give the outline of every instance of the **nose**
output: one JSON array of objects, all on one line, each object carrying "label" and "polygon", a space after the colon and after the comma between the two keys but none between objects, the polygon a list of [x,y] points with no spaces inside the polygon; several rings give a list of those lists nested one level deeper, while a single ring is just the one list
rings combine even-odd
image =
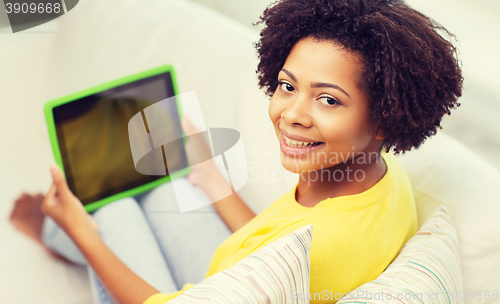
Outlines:
[{"label": "nose", "polygon": [[310,109],[311,103],[309,99],[304,96],[297,95],[294,99],[289,102],[282,112],[281,116],[285,121],[288,124],[292,126],[296,126],[300,125],[306,127],[311,127],[312,123],[312,118],[310,114]]}]

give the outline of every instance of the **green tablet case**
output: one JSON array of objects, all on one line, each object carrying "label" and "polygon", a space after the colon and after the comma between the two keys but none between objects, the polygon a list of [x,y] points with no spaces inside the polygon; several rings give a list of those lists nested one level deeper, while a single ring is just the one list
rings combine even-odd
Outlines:
[{"label": "green tablet case", "polygon": [[[170,75],[174,96],[179,95],[174,68],[170,65],[165,65],[156,68],[125,77],[108,82],[47,102],[44,107],[44,111],[51,144],[56,163],[64,171],[65,170],[58,139],[53,109],[67,103],[123,85],[143,79],[168,72]],[[123,191],[84,205],[87,212],[92,212],[106,204],[113,202],[122,198],[138,195],[172,179],[187,175],[190,170],[189,166],[169,175],[160,177],[154,181],[148,182],[137,187]],[[182,117],[182,111],[181,104],[179,97],[175,97],[180,121]],[[182,130],[184,144],[187,140]]]}]

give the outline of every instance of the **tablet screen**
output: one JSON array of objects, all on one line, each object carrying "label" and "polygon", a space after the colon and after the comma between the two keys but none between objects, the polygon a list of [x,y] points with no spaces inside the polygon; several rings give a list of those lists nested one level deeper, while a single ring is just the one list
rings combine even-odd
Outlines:
[{"label": "tablet screen", "polygon": [[[134,115],[150,105],[175,95],[170,74],[169,72],[154,76],[118,86],[53,108],[55,126],[65,172],[69,188],[81,201],[85,205],[124,191],[134,188],[161,178],[166,175],[144,175],[137,172],[134,165],[129,141],[128,128],[128,122]],[[171,130],[178,138],[182,137],[177,106],[174,101],[169,107],[168,112],[169,125]],[[176,157],[168,157],[176,160],[177,164],[169,163],[169,167],[185,168],[187,164],[184,148],[182,144],[167,152]]]}]

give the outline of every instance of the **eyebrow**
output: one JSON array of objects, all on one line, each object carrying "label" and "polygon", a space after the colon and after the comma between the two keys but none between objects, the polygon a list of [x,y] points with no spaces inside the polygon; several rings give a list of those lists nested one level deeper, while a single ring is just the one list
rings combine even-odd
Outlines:
[{"label": "eyebrow", "polygon": [[[311,87],[314,88],[329,87],[338,90],[342,92],[350,98],[349,94],[345,91],[339,86],[334,84],[321,82],[317,82],[315,83],[311,83]],[[282,71],[286,74],[295,82],[297,82],[296,77],[289,71],[283,68],[280,70]]]}]

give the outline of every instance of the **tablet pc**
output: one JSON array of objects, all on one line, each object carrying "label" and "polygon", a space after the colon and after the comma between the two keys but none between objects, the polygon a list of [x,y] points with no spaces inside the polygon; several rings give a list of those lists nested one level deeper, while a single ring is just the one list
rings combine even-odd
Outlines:
[{"label": "tablet pc", "polygon": [[[84,205],[87,212],[91,212],[106,204],[125,197],[136,195],[151,189],[160,184],[188,173],[189,169],[184,148],[185,139],[180,124],[182,114],[173,66],[166,65],[112,81],[50,101],[45,105],[44,110],[52,148],[56,162],[65,173],[69,188]],[[128,131],[128,124],[132,117],[140,112],[144,115],[143,109],[167,98],[170,101],[165,119],[168,120],[169,132],[174,132],[176,138],[183,138],[178,145],[169,145],[169,151],[161,149],[160,153],[168,153],[170,162],[173,158],[176,163],[163,164],[165,175],[142,174],[137,171],[133,160]],[[176,168],[175,172],[169,174],[168,167]]]}]

